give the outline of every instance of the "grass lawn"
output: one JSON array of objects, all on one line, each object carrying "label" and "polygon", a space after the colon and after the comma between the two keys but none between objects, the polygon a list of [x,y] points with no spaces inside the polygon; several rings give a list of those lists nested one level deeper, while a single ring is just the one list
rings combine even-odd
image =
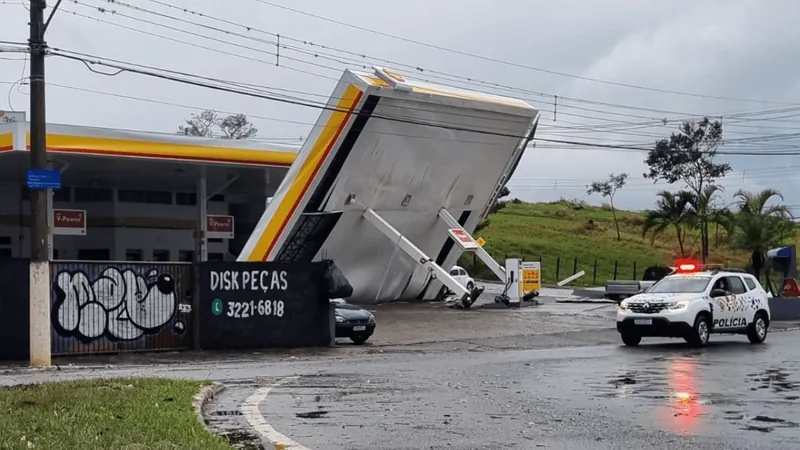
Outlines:
[{"label": "grass lawn", "polygon": [[[615,262],[617,269],[617,279],[631,279],[634,275],[634,263],[636,267],[636,277],[640,278],[644,269],[652,264],[668,264],[681,257],[674,230],[669,230],[655,240],[642,237],[643,213],[616,211],[620,224],[621,240],[617,240],[612,214],[609,208],[586,206],[567,201],[549,203],[509,203],[505,208],[489,217],[489,225],[475,235],[486,239],[486,248],[502,265],[506,257],[521,257],[525,260],[542,260],[544,283],[553,284],[573,274],[573,270],[586,272],[585,276],[572,284],[577,285],[604,285],[606,280],[614,278]],[[709,263],[721,263],[734,267],[745,267],[747,255],[731,250],[723,245],[716,246],[713,228]],[[489,279],[495,279],[479,261],[474,265],[472,255],[465,255],[460,262],[473,276]],[[691,235],[686,246],[687,250],[699,252],[699,240],[696,235]],[[589,230],[587,225],[592,219],[595,229]]]},{"label": "grass lawn", "polygon": [[116,379],[50,383],[0,388],[0,449],[39,449],[43,450],[112,449],[142,450],[149,449],[232,449],[226,441],[212,434],[199,423],[192,405],[192,399],[205,383],[192,381],[153,379]]}]

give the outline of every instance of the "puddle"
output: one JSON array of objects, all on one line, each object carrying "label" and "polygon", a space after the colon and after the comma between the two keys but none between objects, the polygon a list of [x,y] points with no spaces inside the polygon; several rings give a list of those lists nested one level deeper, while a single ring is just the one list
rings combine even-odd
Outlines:
[{"label": "puddle", "polygon": [[300,418],[311,419],[318,419],[324,417],[328,414],[328,411],[318,410],[319,411],[314,411],[302,413],[296,413],[296,417]]},{"label": "puddle", "polygon": [[614,379],[608,382],[616,387],[618,387],[621,385],[628,385],[637,384],[637,381],[635,380],[631,377],[627,376],[624,376]]},{"label": "puddle", "polygon": [[233,447],[248,450],[265,450],[261,440],[255,433],[245,430],[237,430],[219,434],[230,443]]},{"label": "puddle", "polygon": [[758,415],[750,419],[757,422],[776,424],[774,426],[779,426],[783,428],[796,428],[799,426],[797,423],[784,420],[779,418],[775,418],[767,416]]},{"label": "puddle", "polygon": [[217,411],[213,411],[212,415],[217,416],[240,416],[242,415],[241,411],[235,410],[221,410]]},{"label": "puddle", "polygon": [[774,417],[759,415],[747,418],[742,415],[735,415],[731,414],[727,419],[737,422],[743,419],[751,423],[748,423],[741,427],[742,430],[759,432],[764,433],[770,433],[779,428],[798,428],[800,425],[797,423]]},{"label": "puddle", "polygon": [[756,431],[764,433],[769,433],[771,432],[775,429],[771,427],[761,427],[759,426],[749,425],[744,427],[741,429],[748,431]]},{"label": "puddle", "polygon": [[763,372],[748,374],[748,377],[752,377],[756,383],[758,383],[757,389],[769,389],[776,393],[791,392],[800,390],[800,384],[789,379],[789,374],[783,369],[769,369]]}]

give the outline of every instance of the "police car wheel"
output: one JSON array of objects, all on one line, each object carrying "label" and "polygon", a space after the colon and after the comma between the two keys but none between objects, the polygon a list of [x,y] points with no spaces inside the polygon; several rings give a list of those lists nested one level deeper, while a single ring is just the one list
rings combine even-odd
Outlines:
[{"label": "police car wheel", "polygon": [[623,343],[627,346],[638,346],[641,341],[642,337],[638,335],[630,333],[625,333],[621,335],[621,336]]},{"label": "police car wheel", "polygon": [[765,317],[763,313],[758,313],[750,327],[749,327],[747,335],[750,342],[754,344],[758,344],[763,343],[766,338],[768,330],[768,325]]},{"label": "police car wheel", "polygon": [[710,337],[710,329],[708,317],[704,315],[700,315],[696,318],[693,330],[693,334],[685,339],[690,344],[697,347],[703,347],[707,345]]}]

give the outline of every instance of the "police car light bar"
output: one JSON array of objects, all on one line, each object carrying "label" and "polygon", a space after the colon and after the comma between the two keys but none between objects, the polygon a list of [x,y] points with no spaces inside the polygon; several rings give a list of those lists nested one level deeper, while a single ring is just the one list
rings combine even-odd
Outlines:
[{"label": "police car light bar", "polygon": [[690,261],[679,261],[676,265],[678,272],[684,272],[682,273],[691,272],[695,272],[700,270],[700,265],[694,262]]},{"label": "police car light bar", "polygon": [[692,261],[680,261],[676,264],[677,272],[682,273],[687,273],[704,271],[717,270],[723,270],[723,264],[707,264],[703,265]]}]

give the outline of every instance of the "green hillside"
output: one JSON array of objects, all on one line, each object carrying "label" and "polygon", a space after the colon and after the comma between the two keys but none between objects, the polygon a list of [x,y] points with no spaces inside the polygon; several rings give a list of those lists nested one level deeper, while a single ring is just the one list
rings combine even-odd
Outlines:
[{"label": "green hillside", "polygon": [[[671,230],[653,241],[650,236],[642,238],[643,213],[617,211],[621,232],[621,241],[617,240],[611,210],[607,207],[594,207],[578,202],[563,200],[551,203],[522,203],[508,202],[507,206],[489,217],[489,225],[475,234],[486,240],[485,248],[502,264],[506,257],[520,257],[526,260],[542,260],[544,283],[552,284],[573,274],[577,257],[577,271],[585,270],[586,275],[572,284],[583,285],[603,285],[607,279],[614,279],[615,261],[617,266],[617,279],[631,279],[635,274],[638,279],[646,267],[654,264],[665,265],[679,258],[680,253],[675,234]],[[709,263],[723,263],[730,267],[745,267],[747,259],[746,255],[731,250],[723,245],[717,245],[715,233],[712,229]],[[471,255],[464,255],[460,262],[473,276],[489,280],[494,278],[490,271]],[[687,252],[699,252],[699,239],[695,236],[690,236],[686,244]],[[593,220],[593,230],[588,224]]]}]

